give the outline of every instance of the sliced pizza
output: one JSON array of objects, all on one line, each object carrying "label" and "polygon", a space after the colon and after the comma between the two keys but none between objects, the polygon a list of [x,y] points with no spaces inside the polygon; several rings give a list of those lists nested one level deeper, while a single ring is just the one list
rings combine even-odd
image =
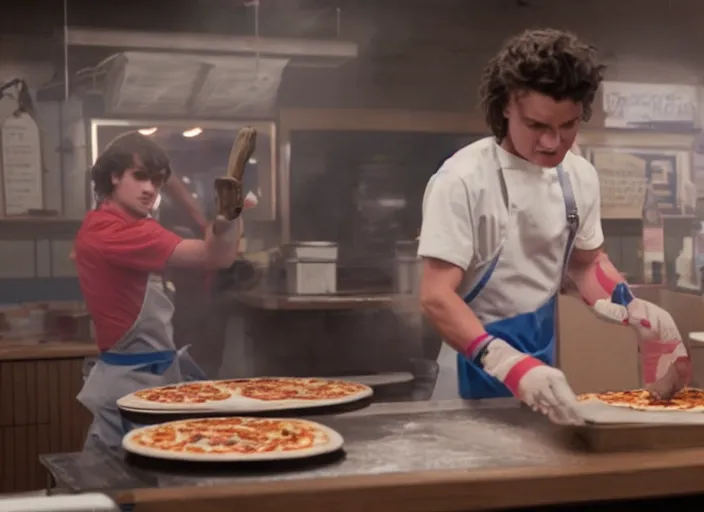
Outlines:
[{"label": "sliced pizza", "polygon": [[147,389],[138,391],[133,394],[136,398],[150,402],[164,404],[202,404],[212,402],[218,402],[231,398],[232,392],[221,386],[218,386],[208,382],[192,382]]},{"label": "sliced pizza", "polygon": [[311,421],[296,419],[282,419],[233,417],[184,420],[139,428],[128,433],[123,440],[124,449],[135,454],[168,459],[215,461],[245,461],[287,459],[313,456],[338,450],[343,444],[343,438],[332,429]]},{"label": "sliced pizza", "polygon": [[361,397],[370,395],[370,388],[358,383],[318,378],[256,378],[252,379],[237,379],[217,382],[242,397],[264,401],[295,400],[322,401]]},{"label": "sliced pizza", "polygon": [[620,391],[616,391],[597,393],[584,393],[577,398],[581,401],[594,400],[599,401],[614,406],[627,408],[644,411],[671,411],[704,412],[704,390],[693,388],[685,388],[668,400],[662,400],[653,395],[648,391],[643,389]]}]

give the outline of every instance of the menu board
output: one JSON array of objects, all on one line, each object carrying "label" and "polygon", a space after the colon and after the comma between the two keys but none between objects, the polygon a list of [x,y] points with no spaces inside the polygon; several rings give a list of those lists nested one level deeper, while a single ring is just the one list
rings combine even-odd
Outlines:
[{"label": "menu board", "polygon": [[2,168],[5,203],[5,214],[9,216],[27,214],[30,210],[43,208],[42,177],[40,134],[37,124],[29,114],[22,113],[16,116],[10,116],[3,125],[1,130]]},{"label": "menu board", "polygon": [[602,85],[603,89],[603,108],[606,115],[604,123],[605,127],[626,128],[654,128],[660,125],[680,126],[684,128],[692,128],[696,125],[698,118],[698,104],[697,87],[688,85],[634,83],[605,81]]},{"label": "menu board", "polygon": [[626,219],[641,218],[647,189],[647,172],[645,160],[631,154],[612,150],[601,149],[592,151],[592,161],[599,174],[601,197],[601,210],[602,218],[619,219]]}]

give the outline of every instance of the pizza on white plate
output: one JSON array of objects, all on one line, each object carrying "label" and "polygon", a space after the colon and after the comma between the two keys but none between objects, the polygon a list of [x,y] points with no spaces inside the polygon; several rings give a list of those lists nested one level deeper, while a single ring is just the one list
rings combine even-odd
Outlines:
[{"label": "pizza on white plate", "polygon": [[315,422],[298,419],[227,417],[184,420],[139,428],[128,433],[123,439],[123,448],[128,452],[151,457],[192,461],[253,461],[287,459],[308,457],[336,451],[342,447],[343,439],[336,431]]},{"label": "pizza on white plate", "polygon": [[642,389],[596,393],[586,393],[578,396],[579,401],[595,400],[609,405],[643,411],[671,411],[704,412],[704,390],[693,388],[686,388],[676,393],[670,400],[663,400],[656,397],[646,390]]},{"label": "pizza on white plate", "polygon": [[311,407],[346,403],[370,397],[373,393],[370,387],[358,383],[339,380],[316,378],[272,377],[195,382],[191,382],[141,390],[130,394],[118,400],[118,405],[127,409],[148,409],[188,410],[192,409],[245,410],[250,407],[254,410],[261,410],[290,407]]}]

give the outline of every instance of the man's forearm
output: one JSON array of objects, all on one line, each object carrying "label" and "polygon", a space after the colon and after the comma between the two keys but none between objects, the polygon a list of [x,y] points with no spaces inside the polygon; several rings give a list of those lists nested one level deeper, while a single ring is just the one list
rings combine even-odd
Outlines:
[{"label": "man's forearm", "polygon": [[472,341],[482,336],[486,332],[482,324],[468,305],[453,291],[448,290],[443,292],[439,292],[421,297],[421,304],[425,314],[444,338],[446,342],[459,352],[464,354]]},{"label": "man's forearm", "polygon": [[216,236],[212,232],[213,226],[209,227],[205,239],[206,256],[208,263],[211,268],[229,268],[235,261],[239,253],[239,247],[243,232],[242,219],[240,218],[231,222],[224,232]]},{"label": "man's forearm", "polygon": [[592,307],[598,299],[610,299],[614,290],[619,283],[626,282],[610,260],[605,252],[600,252],[591,262],[584,264],[578,264],[572,263],[568,271],[568,276],[575,285],[584,301]]}]

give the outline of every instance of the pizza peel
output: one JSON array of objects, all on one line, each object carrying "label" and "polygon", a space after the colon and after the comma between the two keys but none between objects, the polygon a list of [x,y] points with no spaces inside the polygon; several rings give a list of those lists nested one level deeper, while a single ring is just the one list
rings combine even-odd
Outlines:
[{"label": "pizza peel", "polygon": [[704,412],[668,411],[641,411],[620,407],[613,406],[594,400],[587,400],[577,404],[577,410],[588,425],[612,425],[616,424],[647,425],[704,425]]},{"label": "pizza peel", "polygon": [[[256,130],[251,127],[244,127],[239,132],[232,147],[225,176],[216,178],[214,184],[216,195],[216,215],[230,221],[237,219],[242,213],[244,206],[243,185],[242,181],[246,166],[256,147]],[[213,229],[215,235],[220,235],[225,226],[215,222]]]}]

